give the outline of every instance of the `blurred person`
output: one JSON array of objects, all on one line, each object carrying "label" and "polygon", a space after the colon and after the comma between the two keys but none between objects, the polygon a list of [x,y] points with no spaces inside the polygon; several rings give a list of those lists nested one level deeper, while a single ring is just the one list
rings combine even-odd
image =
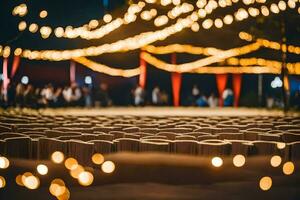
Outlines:
[{"label": "blurred person", "polygon": [[218,98],[214,95],[216,94],[212,93],[211,94],[208,99],[208,103],[209,107],[213,108],[218,106]]},{"label": "blurred person", "polygon": [[44,105],[49,106],[53,106],[54,96],[54,89],[52,85],[50,84],[48,84],[42,89],[41,94],[42,98],[46,101],[43,102],[47,103]]},{"label": "blurred person", "polygon": [[207,107],[208,106],[208,102],[206,96],[204,94],[200,94],[198,95],[199,97],[196,101],[196,105],[200,107]]},{"label": "blurred person", "polygon": [[222,96],[223,100],[223,104],[225,107],[229,106],[233,106],[233,92],[230,88],[226,88],[223,93]]},{"label": "blurred person", "polygon": [[15,83],[12,82],[8,85],[6,97],[5,94],[2,94],[4,99],[2,99],[6,102],[4,102],[6,106],[15,106],[16,104],[15,99],[16,101],[16,87]]},{"label": "blurred person", "polygon": [[160,94],[161,101],[161,105],[168,105],[169,103],[169,97],[166,91],[161,91],[161,96]]},{"label": "blurred person", "polygon": [[21,107],[23,107],[24,103],[24,96],[25,88],[23,84],[22,83],[18,83],[16,87],[15,98],[15,100],[16,106]]},{"label": "blurred person", "polygon": [[195,100],[198,99],[199,95],[200,95],[200,91],[197,85],[193,85],[192,91],[192,95]]},{"label": "blurred person", "polygon": [[26,89],[24,93],[24,106],[34,108],[38,107],[37,106],[37,96],[36,98],[34,87],[30,84],[28,84]]},{"label": "blurred person", "polygon": [[60,87],[58,87],[55,91],[53,97],[53,101],[54,107],[62,107],[64,105],[64,101],[62,93],[63,89]]},{"label": "blurred person", "polygon": [[160,105],[161,103],[161,94],[160,89],[157,85],[152,91],[152,101],[153,105]]},{"label": "blurred person", "polygon": [[82,96],[81,90],[80,89],[77,84],[78,83],[72,83],[70,87],[65,87],[65,89],[63,91],[63,96],[67,104],[67,105],[72,106],[76,106],[80,105],[80,100]]},{"label": "blurred person", "polygon": [[145,93],[144,89],[140,86],[142,85],[138,85],[134,91],[134,105],[137,106],[143,106],[145,103]]},{"label": "blurred person", "polygon": [[82,87],[82,93],[84,100],[84,106],[86,107],[90,107],[92,106],[92,102],[91,89],[88,85],[86,85]]},{"label": "blurred person", "polygon": [[105,107],[111,105],[111,100],[108,93],[108,85],[105,83],[101,83],[98,88],[95,89],[94,96],[95,106],[97,107],[101,106]]}]

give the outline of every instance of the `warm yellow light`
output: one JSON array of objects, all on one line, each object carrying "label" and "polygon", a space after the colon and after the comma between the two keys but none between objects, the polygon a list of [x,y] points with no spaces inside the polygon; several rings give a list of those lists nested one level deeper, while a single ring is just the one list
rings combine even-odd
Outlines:
[{"label": "warm yellow light", "polygon": [[285,1],[281,0],[280,2],[279,0],[278,6],[280,10],[286,10],[286,8],[287,6]]},{"label": "warm yellow light", "polygon": [[109,14],[105,14],[103,17],[104,22],[107,23],[111,22],[112,20],[112,16]]},{"label": "warm yellow light", "polygon": [[226,15],[223,20],[225,24],[231,24],[233,21],[233,16],[231,15]]},{"label": "warm yellow light", "polygon": [[181,2],[181,0],[172,0],[172,3],[175,5],[179,5]]},{"label": "warm yellow light", "polygon": [[70,171],[70,175],[74,178],[77,179],[80,173],[84,171],[84,169],[81,165],[77,165],[75,169],[73,169]]},{"label": "warm yellow light", "polygon": [[18,175],[15,180],[17,184],[17,185],[22,186],[24,186],[22,179],[22,175]]},{"label": "warm yellow light", "polygon": [[223,27],[223,23],[221,19],[216,19],[214,23],[217,28],[219,28]]},{"label": "warm yellow light", "polygon": [[10,163],[8,159],[5,157],[0,157],[0,169],[4,169],[8,168]]},{"label": "warm yellow light", "polygon": [[21,21],[18,26],[18,28],[20,31],[24,31],[26,29],[27,25],[25,21]]},{"label": "warm yellow light", "polygon": [[210,19],[207,19],[203,21],[202,25],[204,29],[208,29],[212,27],[213,23],[214,22]]},{"label": "warm yellow light", "polygon": [[207,0],[198,0],[196,4],[198,8],[205,8],[203,7],[207,4]]},{"label": "warm yellow light", "polygon": [[277,148],[280,149],[284,149],[286,146],[286,144],[281,142],[278,142],[277,144]]},{"label": "warm yellow light", "polygon": [[162,16],[158,16],[154,21],[155,26],[160,26],[165,25],[168,21],[168,17],[165,15],[160,15]]},{"label": "warm yellow light", "polygon": [[70,192],[68,188],[66,186],[65,188],[65,192],[62,194],[55,197],[59,200],[69,200],[70,198]]},{"label": "warm yellow light", "polygon": [[99,165],[103,163],[104,161],[104,156],[102,154],[98,153],[97,153],[93,155],[92,158],[93,163]]},{"label": "warm yellow light", "polygon": [[42,18],[46,18],[48,16],[48,12],[46,10],[42,10],[39,15],[41,19]]},{"label": "warm yellow light", "polygon": [[77,168],[78,164],[77,160],[74,158],[68,158],[67,160],[66,158],[64,165],[65,163],[65,167],[69,170],[73,170]]},{"label": "warm yellow light", "polygon": [[51,156],[52,161],[57,164],[62,163],[64,160],[64,154],[62,152],[58,151],[54,152]]},{"label": "warm yellow light", "polygon": [[78,181],[80,185],[81,184],[83,186],[88,186],[92,184],[94,179],[93,174],[89,172],[85,171],[84,171],[80,173],[78,177]]},{"label": "warm yellow light", "polygon": [[39,164],[37,167],[37,169],[38,173],[42,175],[46,175],[48,172],[48,167],[47,166],[43,164]]},{"label": "warm yellow light", "polygon": [[64,181],[61,179],[54,179],[51,183],[49,189],[49,190],[52,195],[57,197],[64,194],[66,191],[66,189]]},{"label": "warm yellow light", "polygon": [[4,188],[6,185],[6,181],[4,177],[0,176],[0,188]]},{"label": "warm yellow light", "polygon": [[223,160],[219,157],[214,157],[213,159],[212,157],[211,164],[215,167],[221,167],[223,164]]},{"label": "warm yellow light", "polygon": [[246,161],[245,157],[242,155],[237,155],[233,158],[233,162],[234,166],[239,167],[245,166],[244,165]]},{"label": "warm yellow light", "polygon": [[63,37],[64,33],[64,29],[61,27],[57,27],[54,32],[56,37],[61,38],[59,37]]},{"label": "warm yellow light", "polygon": [[106,161],[102,164],[101,168],[104,173],[112,173],[115,169],[115,164],[111,161]]},{"label": "warm yellow light", "polygon": [[291,162],[286,162],[283,166],[283,172],[285,175],[289,175],[293,174],[295,167],[293,163]]},{"label": "warm yellow light", "polygon": [[44,27],[41,27],[40,31],[42,38],[45,38],[43,39],[48,38],[52,31],[51,27],[46,26],[42,26]]},{"label": "warm yellow light", "polygon": [[193,23],[191,27],[192,31],[197,32],[198,32],[200,28],[198,23],[196,22],[194,23]]},{"label": "warm yellow light", "polygon": [[280,166],[280,165],[282,161],[281,157],[277,155],[276,155],[272,157],[270,161],[271,165],[271,166],[276,167]]},{"label": "warm yellow light", "polygon": [[269,190],[272,186],[272,181],[271,177],[266,177],[268,176],[261,178],[260,182],[259,183],[260,188],[265,191]]},{"label": "warm yellow light", "polygon": [[99,24],[98,20],[93,19],[93,21],[92,19],[89,23],[89,26],[91,29],[96,28]]},{"label": "warm yellow light", "polygon": [[276,14],[280,12],[278,6],[274,3],[270,5],[272,6],[270,8],[271,12],[275,13]]},{"label": "warm yellow light", "polygon": [[261,12],[264,16],[268,16],[269,14],[269,10],[266,6],[262,6],[261,8]]},{"label": "warm yellow light", "polygon": [[34,23],[29,26],[29,31],[33,33],[37,32],[38,28],[38,25]]},{"label": "warm yellow light", "polygon": [[32,175],[27,177],[26,177],[23,183],[26,188],[33,190],[38,188],[40,184],[39,178]]},{"label": "warm yellow light", "polygon": [[203,9],[199,9],[198,12],[198,14],[200,18],[204,18],[206,15],[206,11]]}]

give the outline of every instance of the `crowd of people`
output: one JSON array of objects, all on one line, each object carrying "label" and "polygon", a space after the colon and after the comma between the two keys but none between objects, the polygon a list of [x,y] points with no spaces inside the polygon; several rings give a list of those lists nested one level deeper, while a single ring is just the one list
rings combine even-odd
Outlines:
[{"label": "crowd of people", "polygon": [[[59,107],[75,107],[79,106],[84,107],[104,107],[113,105],[113,101],[109,94],[109,89],[107,84],[103,83],[97,87],[93,87],[87,84],[79,87],[77,83],[71,83],[70,85],[62,87],[55,87],[51,84],[48,84],[42,87],[36,87],[31,84],[24,84],[20,83],[14,84],[13,83],[8,85],[6,92],[1,89],[1,99],[0,97],[1,107],[28,107],[32,108]],[[152,92],[147,92],[144,88],[138,85],[129,91],[131,98],[131,105],[138,106],[142,106],[149,105],[158,106],[171,105],[171,100],[167,92],[158,86],[153,87]],[[214,107],[218,107],[218,97],[213,93],[208,97],[201,93],[197,86],[194,85],[190,93],[183,99],[181,104],[185,106]],[[232,106],[233,100],[233,94],[231,89],[227,89],[223,96],[225,106]]]},{"label": "crowd of people", "polygon": [[73,83],[68,86],[55,88],[52,84],[48,84],[41,88],[32,86],[31,84],[26,85],[21,83],[15,84],[10,84],[5,92],[1,91],[1,103],[2,107],[29,107],[33,108],[52,107],[64,107],[73,106],[71,107],[80,106],[84,107],[101,106],[108,106],[111,104],[111,100],[108,94],[108,88],[106,84],[100,84],[98,88],[93,88],[89,85],[85,85],[80,87],[75,83]]},{"label": "crowd of people", "polygon": [[[84,107],[105,107],[115,105],[111,97],[109,89],[107,84],[103,83],[100,84],[96,87],[86,84],[80,87],[74,82],[67,86],[61,87],[55,87],[51,84],[48,84],[43,87],[35,87],[30,84],[24,84],[20,83],[16,84],[9,84],[5,93],[2,88],[0,96],[0,106],[5,108],[8,107],[28,107],[32,108],[59,107],[75,107],[79,106]],[[169,96],[169,93],[162,89],[158,86],[154,86],[150,92],[138,85],[127,92],[130,93],[130,105],[137,106],[147,106],[145,105],[159,106],[172,105],[172,100]],[[181,99],[181,105],[184,106],[213,107],[219,106],[219,98],[214,92],[207,96],[202,92],[201,92],[197,85],[194,85]],[[222,100],[223,106],[233,106],[234,100],[234,96],[233,92],[230,88],[226,88],[221,96]],[[300,97],[299,92],[291,96],[291,104],[295,109],[300,108]],[[266,97],[266,108],[272,108],[277,106],[276,101],[271,97]]]}]

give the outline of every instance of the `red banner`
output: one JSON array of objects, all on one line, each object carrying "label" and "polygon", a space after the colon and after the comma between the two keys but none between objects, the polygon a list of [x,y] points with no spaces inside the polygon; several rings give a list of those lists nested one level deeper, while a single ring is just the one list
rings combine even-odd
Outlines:
[{"label": "red banner", "polygon": [[216,78],[217,86],[219,94],[219,106],[221,106],[222,108],[223,104],[223,100],[222,96],[225,89],[226,89],[226,85],[228,76],[227,74],[216,74]]},{"label": "red banner", "polygon": [[[147,73],[146,70],[147,72],[146,66],[146,62],[140,55],[140,72],[139,81],[139,85],[144,89],[145,89],[146,83],[146,77]],[[141,52],[142,54],[142,51]]]},{"label": "red banner", "polygon": [[[171,75],[172,77],[172,82],[173,98],[173,103],[175,107],[178,107],[180,104],[180,94],[182,78],[181,73],[174,72],[173,71]],[[171,62],[172,64],[176,64],[176,55],[174,52],[171,56]]]},{"label": "red banner", "polygon": [[234,99],[234,106],[237,107],[238,107],[240,96],[241,87],[242,81],[242,75],[240,74],[233,74],[232,85],[233,85]]},{"label": "red banner", "polygon": [[11,79],[14,77],[19,67],[20,63],[20,56],[14,56],[14,58],[12,66],[11,75],[10,74]]}]

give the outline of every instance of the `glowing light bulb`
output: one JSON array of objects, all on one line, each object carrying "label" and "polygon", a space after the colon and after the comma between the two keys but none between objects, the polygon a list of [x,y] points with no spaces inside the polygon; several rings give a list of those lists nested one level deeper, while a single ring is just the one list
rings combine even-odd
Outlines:
[{"label": "glowing light bulb", "polygon": [[64,154],[62,152],[58,151],[57,151],[53,153],[51,157],[52,161],[57,164],[62,163],[64,160]]},{"label": "glowing light bulb", "polygon": [[104,161],[104,156],[102,154],[98,153],[97,153],[93,155],[92,158],[93,163],[99,165],[103,163]]},{"label": "glowing light bulb", "polygon": [[233,158],[233,162],[234,166],[239,167],[245,166],[244,165],[246,161],[245,157],[242,155],[237,155]]},{"label": "glowing light bulb", "polygon": [[221,167],[223,164],[223,160],[219,157],[216,157],[212,158],[211,162],[214,167]]},{"label": "glowing light bulb", "polygon": [[283,166],[283,172],[285,175],[289,175],[293,174],[295,167],[293,163],[291,162],[286,162]]},{"label": "glowing light bulb", "polygon": [[42,10],[39,15],[41,19],[42,18],[46,18],[48,16],[48,12],[46,10]]},{"label": "glowing light bulb", "polygon": [[261,178],[261,179],[259,183],[260,188],[264,191],[265,191],[269,190],[272,186],[272,181],[271,177],[267,177],[268,176]]},{"label": "glowing light bulb", "polygon": [[102,164],[101,168],[104,173],[112,173],[115,169],[115,164],[111,161],[106,161]]},{"label": "glowing light bulb", "polygon": [[89,172],[85,171],[84,171],[80,173],[78,177],[78,182],[83,186],[88,186],[92,184],[94,179],[93,174]]},{"label": "glowing light bulb", "polygon": [[104,22],[107,23],[111,22],[112,20],[112,16],[109,14],[105,14],[103,17]]},{"label": "glowing light bulb", "polygon": [[37,170],[39,174],[44,175],[46,175],[48,172],[48,167],[46,166],[47,165],[41,164],[37,166]]},{"label": "glowing light bulb", "polygon": [[281,157],[276,155],[272,157],[270,161],[271,165],[271,166],[276,167],[280,166],[280,165],[282,161]]},{"label": "glowing light bulb", "polygon": [[8,168],[10,163],[8,159],[5,157],[0,157],[0,169],[4,169]]}]

